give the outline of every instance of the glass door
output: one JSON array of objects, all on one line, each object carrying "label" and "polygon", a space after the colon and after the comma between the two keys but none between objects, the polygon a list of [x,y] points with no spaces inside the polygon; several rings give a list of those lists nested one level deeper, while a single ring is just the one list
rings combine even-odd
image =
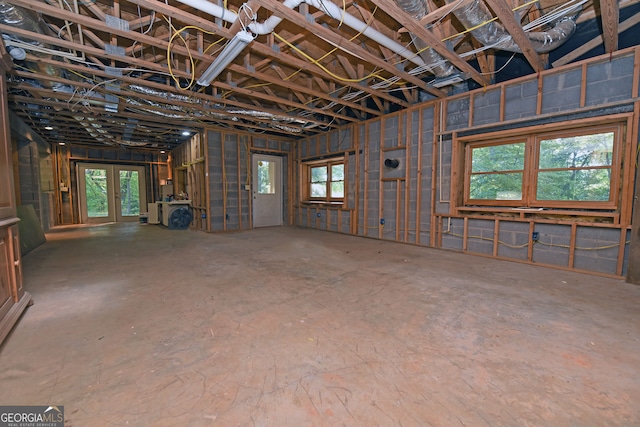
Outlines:
[{"label": "glass door", "polygon": [[144,167],[120,166],[115,166],[114,176],[117,181],[115,187],[119,189],[119,193],[116,196],[115,204],[116,208],[116,221],[120,222],[125,221],[138,221],[141,212],[146,212],[146,188],[144,181]]},{"label": "glass door", "polygon": [[96,164],[79,164],[78,169],[79,194],[81,223],[93,223],[138,221],[141,212],[146,212],[146,194],[145,169],[141,166],[104,165]]}]

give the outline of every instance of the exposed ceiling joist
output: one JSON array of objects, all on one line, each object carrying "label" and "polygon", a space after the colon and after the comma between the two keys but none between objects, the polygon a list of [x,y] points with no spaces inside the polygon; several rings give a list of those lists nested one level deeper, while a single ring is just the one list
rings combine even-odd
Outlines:
[{"label": "exposed ceiling joist", "polygon": [[[336,0],[304,0],[301,4],[276,0],[226,0],[223,4],[202,0],[116,0],[95,0],[67,5],[56,0],[5,0],[24,21],[9,21],[0,11],[0,30],[6,37],[7,51],[14,56],[15,70],[8,73],[9,106],[48,141],[120,146],[168,149],[182,142],[178,130],[188,126],[198,129],[214,127],[292,138],[311,135],[406,108],[424,100],[433,99],[499,80],[508,64],[496,64],[503,58],[492,39],[473,29],[469,19],[461,19],[461,15],[479,11],[488,34],[495,28],[500,37],[508,37],[509,50],[522,53],[535,72],[543,69],[548,57],[535,52],[536,42],[551,34],[554,48],[568,39],[546,25],[523,29],[523,25],[552,13],[551,26],[563,16],[557,13],[561,0],[540,0],[535,13],[511,12],[515,4],[506,0],[453,0],[449,3],[418,0],[402,0],[402,7],[422,6],[415,19],[393,0],[357,0],[347,3]],[[602,22],[602,34],[553,63],[556,67],[586,53],[592,45],[603,44],[609,53],[619,48],[618,34],[639,24],[637,15],[617,25],[622,6],[637,4],[640,0],[600,0],[586,5],[581,18],[592,16]],[[255,28],[254,37],[209,86],[199,86],[196,81],[239,30]],[[43,132],[42,123],[60,122],[56,131]],[[424,42],[416,49],[412,36]],[[519,55],[512,63],[524,63]],[[540,32],[533,41],[530,32]],[[446,62],[444,73],[437,68]],[[426,46],[427,54],[416,51]],[[350,23],[342,22],[348,14]]]}]

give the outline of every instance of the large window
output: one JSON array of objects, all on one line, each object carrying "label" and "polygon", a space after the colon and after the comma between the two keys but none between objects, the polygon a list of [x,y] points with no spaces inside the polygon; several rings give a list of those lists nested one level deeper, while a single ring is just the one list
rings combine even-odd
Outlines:
[{"label": "large window", "polygon": [[306,184],[304,190],[303,199],[308,201],[336,203],[340,203],[344,200],[345,184],[345,169],[344,158],[341,157],[336,159],[308,162],[303,165],[306,179]]},{"label": "large window", "polygon": [[619,180],[619,163],[616,159],[620,151],[623,125],[598,127],[553,133],[535,134],[524,137],[487,142],[470,142],[466,146],[465,205],[506,206],[611,209],[615,207]]}]

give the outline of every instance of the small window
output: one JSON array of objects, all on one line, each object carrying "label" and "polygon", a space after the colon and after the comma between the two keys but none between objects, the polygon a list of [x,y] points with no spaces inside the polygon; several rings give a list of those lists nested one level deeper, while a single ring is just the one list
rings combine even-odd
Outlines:
[{"label": "small window", "polygon": [[257,190],[258,194],[275,194],[275,171],[277,166],[275,161],[270,161],[262,160],[258,162],[258,188]]},{"label": "small window", "polygon": [[345,179],[344,166],[344,158],[334,158],[329,160],[315,161],[303,164],[305,174],[307,183],[303,189],[304,193],[302,199],[308,201],[338,203],[344,200]]}]

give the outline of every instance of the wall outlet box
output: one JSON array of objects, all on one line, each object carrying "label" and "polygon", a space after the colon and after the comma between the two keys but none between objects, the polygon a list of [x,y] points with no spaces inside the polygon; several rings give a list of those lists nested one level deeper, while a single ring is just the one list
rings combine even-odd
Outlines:
[{"label": "wall outlet box", "polygon": [[532,241],[538,241],[539,239],[539,232],[532,232]]},{"label": "wall outlet box", "polygon": [[249,191],[250,191],[251,188],[249,184],[245,184],[244,186],[244,190]]}]

